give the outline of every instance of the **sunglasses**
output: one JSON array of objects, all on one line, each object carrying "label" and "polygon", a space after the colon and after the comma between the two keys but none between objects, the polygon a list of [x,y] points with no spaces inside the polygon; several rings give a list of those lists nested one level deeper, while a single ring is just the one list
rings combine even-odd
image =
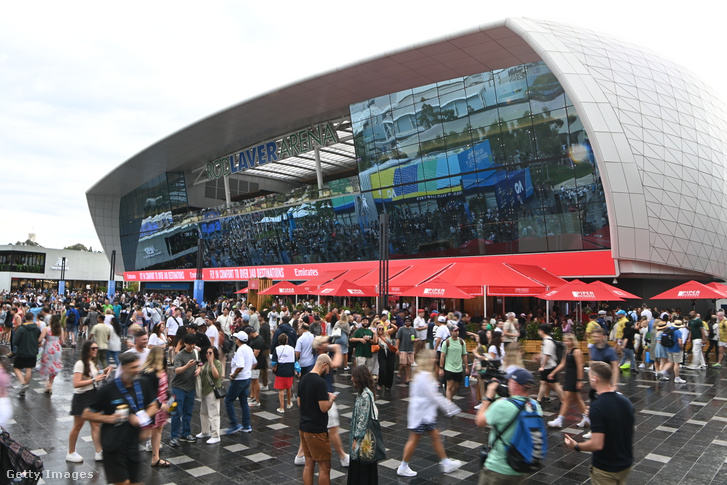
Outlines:
[{"label": "sunglasses", "polygon": [[91,347],[90,350],[97,350],[100,348],[96,347]]}]

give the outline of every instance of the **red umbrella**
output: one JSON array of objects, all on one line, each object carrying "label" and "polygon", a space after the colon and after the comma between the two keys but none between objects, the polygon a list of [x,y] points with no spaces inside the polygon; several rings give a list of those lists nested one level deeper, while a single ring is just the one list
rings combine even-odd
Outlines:
[{"label": "red umbrella", "polygon": [[305,292],[296,285],[288,281],[282,281],[273,285],[267,289],[259,292],[260,295],[288,295],[305,294]]},{"label": "red umbrella", "polygon": [[445,281],[438,279],[434,279],[420,285],[403,292],[402,291],[402,296],[408,296],[432,298],[442,298],[465,299],[470,299],[475,297],[464,292],[455,286]]},{"label": "red umbrella", "polygon": [[592,286],[586,283],[576,279],[563,285],[559,286],[552,290],[539,295],[538,298],[550,301],[623,301],[623,299],[618,297],[614,297],[613,293],[601,288]]},{"label": "red umbrella", "polygon": [[[601,288],[612,293],[616,298],[621,299],[642,299],[638,296],[620,289],[604,282],[597,281],[590,284],[590,286]],[[603,300],[606,301],[613,301],[611,300]]]},{"label": "red umbrella", "polygon": [[249,289],[249,287],[247,287],[235,292],[235,294],[241,294],[248,293]]},{"label": "red umbrella", "polygon": [[319,287],[318,290],[313,292],[314,294],[332,296],[359,297],[375,297],[377,294],[372,287],[365,287],[357,285],[345,279],[340,279],[340,278],[326,285]]},{"label": "red umbrella", "polygon": [[692,280],[666,291],[652,297],[652,299],[687,299],[691,300],[702,299],[720,299],[727,298],[727,296],[722,290],[718,290],[706,285],[693,280]]},{"label": "red umbrella", "polygon": [[711,288],[715,289],[720,292],[725,294],[725,298],[727,298],[727,286],[723,284],[712,282],[705,285]]}]

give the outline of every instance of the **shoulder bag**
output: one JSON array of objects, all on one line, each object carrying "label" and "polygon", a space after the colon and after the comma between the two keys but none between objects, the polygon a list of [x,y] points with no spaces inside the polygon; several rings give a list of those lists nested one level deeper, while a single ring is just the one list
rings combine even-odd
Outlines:
[{"label": "shoulder bag", "polygon": [[386,449],[383,442],[383,438],[380,424],[378,418],[378,413],[374,413],[375,405],[372,399],[369,415],[369,419],[367,423],[367,428],[359,447],[359,458],[362,463],[369,464],[378,462],[386,459]]},{"label": "shoulder bag", "polygon": [[213,392],[215,396],[216,399],[221,399],[226,397],[226,390],[222,384],[220,387],[215,387],[214,381],[211,377],[211,372],[209,368],[208,370],[207,377],[210,384],[213,388]]}]

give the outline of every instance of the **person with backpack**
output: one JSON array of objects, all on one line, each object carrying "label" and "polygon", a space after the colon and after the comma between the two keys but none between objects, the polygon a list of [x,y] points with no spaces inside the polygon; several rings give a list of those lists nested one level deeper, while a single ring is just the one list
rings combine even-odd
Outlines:
[{"label": "person with backpack", "polygon": [[589,379],[591,387],[596,390],[597,398],[591,405],[590,414],[592,435],[590,439],[579,444],[573,438],[566,434],[564,438],[564,446],[577,452],[592,452],[592,465],[590,469],[591,483],[595,485],[604,484],[625,484],[633,465],[634,405],[613,386],[613,368],[603,362],[592,362],[589,372]]},{"label": "person with backpack", "polygon": [[539,403],[542,399],[546,402],[550,401],[549,394],[551,389],[555,390],[561,403],[564,398],[563,390],[558,382],[554,371],[563,355],[563,344],[560,342],[556,343],[551,337],[552,327],[550,324],[541,324],[538,328],[538,333],[543,341],[540,355],[534,358],[540,361],[539,374],[540,372],[540,386],[537,397]]},{"label": "person with backpack", "polygon": [[488,439],[489,450],[478,480],[478,485],[516,484],[525,482],[526,474],[536,470],[543,464],[547,450],[547,434],[543,420],[543,414],[539,403],[528,396],[535,383],[533,376],[527,369],[518,368],[509,374],[507,385],[511,397],[498,399],[496,393],[500,383],[496,380],[488,384],[482,404],[476,415],[475,422],[478,427],[491,426]]},{"label": "person with backpack", "polygon": [[446,384],[446,397],[451,401],[457,394],[460,384],[464,378],[464,372],[468,367],[468,356],[466,348],[465,341],[459,337],[459,328],[455,325],[451,331],[451,337],[445,340],[441,346],[439,376],[443,378]]},{"label": "person with backpack", "polygon": [[666,364],[662,366],[659,374],[657,377],[661,380],[669,380],[668,373],[669,368],[673,367],[675,376],[674,383],[685,383],[686,381],[679,376],[679,365],[683,360],[683,352],[684,342],[681,335],[680,330],[683,326],[682,320],[675,320],[672,325],[667,328],[661,335],[660,340],[667,353],[668,358]]}]

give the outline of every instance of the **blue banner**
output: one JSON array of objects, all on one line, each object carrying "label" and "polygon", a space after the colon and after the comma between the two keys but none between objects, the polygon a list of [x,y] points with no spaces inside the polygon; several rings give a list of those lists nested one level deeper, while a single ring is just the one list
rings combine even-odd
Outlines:
[{"label": "blue banner", "polygon": [[58,291],[59,295],[64,295],[65,293],[65,281],[61,280],[59,280],[58,285]]},{"label": "blue banner", "polygon": [[110,302],[113,302],[114,300],[115,295],[116,291],[116,281],[110,280],[108,283],[107,296]]},{"label": "blue banner", "polygon": [[202,280],[196,280],[194,281],[194,285],[193,298],[199,303],[200,303],[205,300],[204,299],[204,281]]}]

